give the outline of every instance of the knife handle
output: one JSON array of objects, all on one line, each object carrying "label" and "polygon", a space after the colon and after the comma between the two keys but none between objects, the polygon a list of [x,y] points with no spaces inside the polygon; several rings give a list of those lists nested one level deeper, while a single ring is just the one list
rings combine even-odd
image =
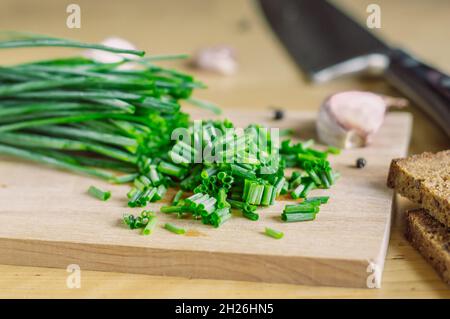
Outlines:
[{"label": "knife handle", "polygon": [[388,68],[385,73],[386,79],[395,87],[412,100],[442,128],[450,139],[450,77],[436,69],[419,61],[402,50],[393,50],[390,57],[390,63]]}]

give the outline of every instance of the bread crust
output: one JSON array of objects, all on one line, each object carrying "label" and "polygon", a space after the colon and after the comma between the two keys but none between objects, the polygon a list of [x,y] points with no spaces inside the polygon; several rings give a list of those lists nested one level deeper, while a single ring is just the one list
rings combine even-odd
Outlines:
[{"label": "bread crust", "polygon": [[423,209],[418,209],[414,210],[408,211],[405,214],[406,222],[405,235],[408,240],[434,268],[442,279],[450,286],[450,254],[449,250],[450,242],[450,229],[440,223],[429,215],[428,212]]},{"label": "bread crust", "polygon": [[392,160],[389,171],[387,182],[388,187],[395,189],[398,193],[416,203],[421,205],[421,207],[425,209],[435,218],[447,227],[450,227],[450,150],[446,150],[438,153],[431,153],[427,152],[405,158]]}]

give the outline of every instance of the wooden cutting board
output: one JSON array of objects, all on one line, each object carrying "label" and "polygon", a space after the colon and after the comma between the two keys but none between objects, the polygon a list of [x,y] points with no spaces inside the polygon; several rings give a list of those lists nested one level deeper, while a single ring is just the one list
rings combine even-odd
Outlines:
[{"label": "wooden cutting board", "polygon": [[[332,164],[342,175],[335,186],[328,190],[314,190],[311,195],[331,195],[329,203],[323,206],[315,221],[298,223],[283,223],[280,219],[281,208],[290,201],[287,197],[271,207],[260,211],[260,221],[254,222],[237,215],[217,230],[192,219],[177,219],[173,216],[158,213],[159,224],[152,236],[143,236],[137,231],[131,231],[120,224],[123,213],[139,213],[142,209],[131,209],[126,206],[127,185],[111,185],[102,181],[7,157],[0,157],[0,263],[7,264],[66,268],[69,264],[77,264],[82,269],[203,278],[356,287],[379,287],[389,238],[391,215],[392,193],[385,185],[390,159],[406,155],[411,129],[411,116],[406,113],[389,113],[384,125],[371,146],[363,149],[345,151],[340,155],[331,157]],[[295,128],[297,138],[315,138],[313,113],[288,112],[282,121],[271,121],[269,112],[232,111],[224,115],[240,127],[252,123],[262,123],[272,127]],[[113,195],[109,201],[102,202],[88,196],[86,192],[90,185],[111,190]],[[174,235],[161,227],[167,221],[187,229],[186,235]],[[285,237],[279,241],[263,235],[265,226],[285,232]],[[353,168],[358,156],[367,159],[367,166],[363,169]],[[171,201],[174,193],[173,189],[166,195],[165,202]],[[164,203],[152,204],[146,208],[157,210]]]}]

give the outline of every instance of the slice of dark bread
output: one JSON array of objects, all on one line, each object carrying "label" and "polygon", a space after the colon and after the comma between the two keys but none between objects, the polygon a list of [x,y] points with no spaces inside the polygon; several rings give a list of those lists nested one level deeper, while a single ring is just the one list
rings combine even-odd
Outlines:
[{"label": "slice of dark bread", "polygon": [[434,217],[443,224],[450,228],[450,150],[434,153],[426,152],[418,155],[414,155],[406,158],[392,160],[389,172],[387,183],[388,187],[395,189],[398,193],[419,204],[425,209]]},{"label": "slice of dark bread", "polygon": [[417,209],[406,212],[406,237],[411,243],[435,269],[445,282],[450,285],[450,253],[449,249],[450,243],[450,228],[446,227],[437,221],[432,217],[423,209]]}]

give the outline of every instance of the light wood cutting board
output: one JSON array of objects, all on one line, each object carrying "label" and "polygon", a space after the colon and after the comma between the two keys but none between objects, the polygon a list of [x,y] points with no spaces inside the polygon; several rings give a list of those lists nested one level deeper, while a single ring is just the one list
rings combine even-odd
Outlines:
[{"label": "light wood cutting board", "polygon": [[[126,206],[127,185],[111,185],[102,181],[6,157],[0,158],[0,263],[7,264],[66,268],[69,264],[77,264],[82,269],[203,278],[293,283],[299,284],[379,288],[389,238],[391,215],[392,193],[385,185],[390,159],[406,155],[411,130],[411,116],[406,113],[392,113],[387,115],[386,122],[370,147],[362,149],[345,151],[340,155],[331,157],[332,165],[343,175],[330,190],[314,190],[311,195],[331,195],[329,203],[323,206],[315,221],[298,223],[282,223],[279,217],[283,206],[290,201],[287,197],[271,207],[260,211],[260,221],[254,222],[237,215],[217,230],[192,219],[180,219],[160,213],[158,227],[151,236],[143,236],[137,231],[131,231],[120,224],[123,213],[139,213],[142,209],[131,209]],[[241,127],[250,123],[262,123],[272,127],[295,128],[298,139],[314,137],[314,113],[287,112],[284,121],[270,121],[270,112],[248,112],[244,111],[230,111],[224,115]],[[86,192],[90,185],[111,190],[113,195],[109,201],[102,202],[88,196]],[[161,227],[167,221],[187,229],[186,235],[174,235]],[[286,234],[280,241],[263,235],[265,226],[282,231]],[[367,166],[363,169],[353,168],[358,156],[367,159]],[[166,195],[165,202],[171,201],[174,193],[173,189]],[[146,207],[158,211],[163,202]]]}]

